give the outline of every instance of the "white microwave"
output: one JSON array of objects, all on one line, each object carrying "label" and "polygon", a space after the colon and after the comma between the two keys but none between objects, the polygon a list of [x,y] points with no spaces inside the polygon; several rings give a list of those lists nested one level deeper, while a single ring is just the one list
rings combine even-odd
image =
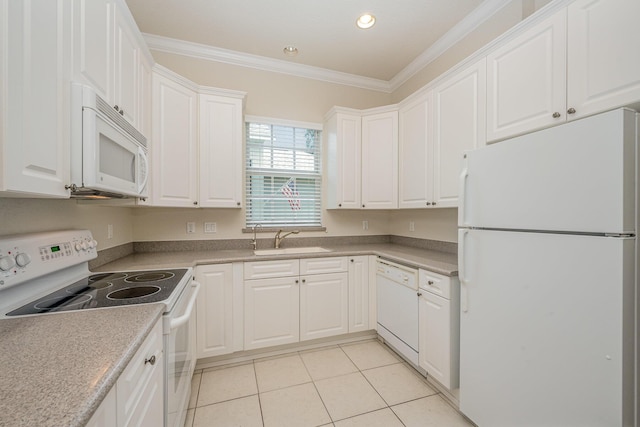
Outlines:
[{"label": "white microwave", "polygon": [[88,199],[105,198],[147,197],[148,162],[146,138],[126,120],[122,116],[122,111],[110,106],[90,87],[76,83],[71,84],[71,184],[66,187],[71,190],[71,197]]}]

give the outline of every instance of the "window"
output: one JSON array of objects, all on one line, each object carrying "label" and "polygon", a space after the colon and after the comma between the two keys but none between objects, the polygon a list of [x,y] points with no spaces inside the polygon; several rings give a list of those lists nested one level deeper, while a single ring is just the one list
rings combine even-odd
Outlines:
[{"label": "window", "polygon": [[294,226],[299,227],[310,226],[321,226],[321,132],[319,128],[299,127],[283,124],[264,123],[266,120],[254,119],[246,122],[246,224],[248,228],[258,223],[265,227]]}]

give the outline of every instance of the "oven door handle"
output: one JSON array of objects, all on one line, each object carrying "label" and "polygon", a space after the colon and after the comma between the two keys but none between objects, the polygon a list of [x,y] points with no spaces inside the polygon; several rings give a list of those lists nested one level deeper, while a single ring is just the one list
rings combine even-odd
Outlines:
[{"label": "oven door handle", "polygon": [[181,316],[171,320],[170,323],[170,330],[173,330],[181,326],[187,322],[191,316],[193,309],[201,284],[198,282],[194,281],[192,285],[195,289],[193,292],[190,300],[184,314]]}]

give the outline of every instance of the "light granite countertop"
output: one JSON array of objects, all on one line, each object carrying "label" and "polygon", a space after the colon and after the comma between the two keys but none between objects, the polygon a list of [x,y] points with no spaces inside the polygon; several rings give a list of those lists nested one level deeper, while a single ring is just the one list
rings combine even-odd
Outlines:
[{"label": "light granite countertop", "polygon": [[136,253],[119,259],[101,266],[93,271],[116,271],[142,269],[193,267],[199,265],[279,259],[313,258],[339,256],[376,255],[408,266],[425,269],[430,271],[448,276],[458,276],[457,254],[418,248],[389,243],[380,243],[378,244],[343,245],[336,246],[323,245],[321,246],[331,252],[278,255],[254,255],[253,250],[223,250],[158,252]]},{"label": "light granite countertop", "polygon": [[162,314],[164,304],[143,304],[139,305],[12,318],[0,319],[0,420],[0,426],[23,427],[67,427],[84,426],[106,396],[137,350]]}]

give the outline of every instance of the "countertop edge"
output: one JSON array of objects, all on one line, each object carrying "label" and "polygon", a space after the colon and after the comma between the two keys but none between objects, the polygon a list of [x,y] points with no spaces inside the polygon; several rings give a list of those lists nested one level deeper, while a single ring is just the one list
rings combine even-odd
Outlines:
[{"label": "countertop edge", "polygon": [[[78,426],[82,426],[86,425],[111,390],[116,384],[119,378],[142,344],[154,327],[159,319],[161,318],[164,311],[164,305],[159,303],[147,304],[157,306],[156,314],[141,328],[135,338],[128,347],[126,352],[119,358],[109,371],[105,373],[100,383],[96,385],[96,391],[86,402],[86,406],[80,410],[75,422]],[[109,309],[117,310],[122,307],[113,307]]]},{"label": "countertop edge", "polygon": [[286,259],[320,258],[325,257],[371,255],[381,257],[411,267],[424,269],[436,273],[451,277],[458,276],[457,254],[417,248],[395,244],[363,244],[365,245],[341,246],[321,246],[330,250],[329,252],[263,255],[255,255],[252,250],[229,250],[195,251],[161,252],[138,253],[129,255],[101,266],[95,272],[137,269],[151,269],[161,267],[190,267],[194,268],[200,265],[205,265],[244,262],[267,261]]}]

